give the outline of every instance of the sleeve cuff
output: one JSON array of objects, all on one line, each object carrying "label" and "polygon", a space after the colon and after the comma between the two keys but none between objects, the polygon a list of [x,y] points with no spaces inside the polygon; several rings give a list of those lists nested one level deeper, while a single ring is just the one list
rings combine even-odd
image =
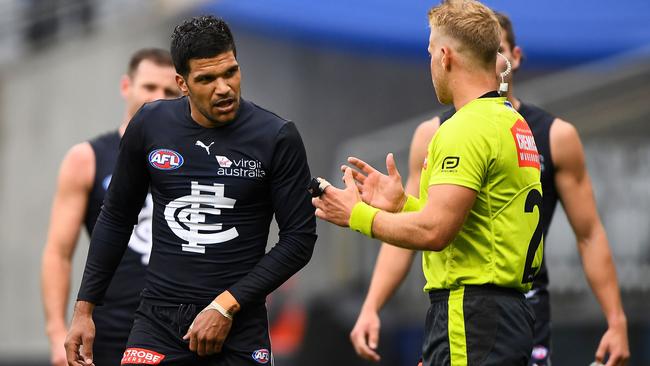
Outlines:
[{"label": "sleeve cuff", "polygon": [[349,226],[351,229],[361,233],[371,238],[372,238],[372,226],[374,218],[380,210],[365,203],[360,201],[353,207],[349,221]]},{"label": "sleeve cuff", "polygon": [[411,195],[407,195],[407,200],[404,205],[401,211],[402,212],[412,212],[419,211],[420,209],[420,204],[419,199],[418,199]]}]

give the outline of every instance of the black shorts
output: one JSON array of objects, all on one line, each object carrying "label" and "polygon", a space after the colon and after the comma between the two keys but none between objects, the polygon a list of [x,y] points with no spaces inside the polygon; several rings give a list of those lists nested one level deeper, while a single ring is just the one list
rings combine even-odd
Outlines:
[{"label": "black shorts", "polygon": [[122,359],[121,365],[228,366],[246,366],[273,365],[273,361],[268,330],[268,322],[265,304],[251,305],[244,308],[236,315],[221,352],[215,355],[201,357],[189,350],[189,340],[182,339],[196,316],[207,304],[175,304],[155,303],[150,300],[143,299],[136,313],[132,330],[127,343],[127,348]]},{"label": "black shorts", "polygon": [[96,329],[96,336],[93,345],[93,361],[96,366],[110,366],[119,365],[122,358],[133,322],[133,314],[138,304],[127,304],[119,306],[107,303],[106,305],[97,306],[93,313],[93,319]]},{"label": "black shorts", "polygon": [[533,341],[534,316],[532,310],[526,302],[523,294],[515,290],[487,285],[482,286],[467,286],[454,290],[437,290],[429,293],[431,305],[428,311],[425,326],[425,337],[423,347],[423,366],[463,366],[472,365],[495,366],[527,366],[530,357]]},{"label": "black shorts", "polygon": [[548,290],[544,287],[537,287],[526,294],[526,298],[533,310],[535,315],[534,339],[531,359],[528,366],[551,366],[551,337],[550,302]]}]

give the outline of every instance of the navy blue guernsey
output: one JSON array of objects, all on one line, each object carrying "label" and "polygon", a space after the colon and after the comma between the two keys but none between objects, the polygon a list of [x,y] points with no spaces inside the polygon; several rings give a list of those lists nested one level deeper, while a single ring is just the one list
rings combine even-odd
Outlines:
[{"label": "navy blue guernsey", "polygon": [[[136,227],[129,240],[128,247],[121,260],[104,298],[104,306],[98,308],[93,315],[98,328],[103,332],[102,339],[119,339],[123,347],[132,323],[133,315],[139,303],[140,294],[144,286],[146,269],[151,251],[151,231],[152,203],[150,195],[140,210]],[[101,209],[117,160],[120,141],[119,131],[113,131],[101,135],[89,141],[95,155],[95,175],[92,188],[89,196],[84,221],[87,232],[91,235]]]},{"label": "navy blue guernsey", "polygon": [[[241,305],[264,302],[267,295],[305,265],[310,259],[316,239],[314,210],[307,191],[310,175],[303,143],[294,124],[242,99],[237,116],[234,120],[214,128],[204,128],[191,119],[188,99],[184,97],[174,100],[162,100],[147,104],[134,116],[122,139],[117,163],[106,199],[94,230],[78,300],[101,303],[112,273],[124,251],[132,228],[149,187],[153,198],[153,245],[143,297],[151,300],[175,303],[208,303],[224,290],[229,290]],[[274,214],[280,230],[278,243],[265,255],[270,222]]]},{"label": "navy blue guernsey", "polygon": [[95,156],[95,175],[92,188],[88,198],[88,202],[84,222],[88,234],[91,235],[95,224],[100,213],[103,202],[112,174],[116,162],[119,149],[120,136],[118,131],[113,131],[98,136],[89,141]]},{"label": "navy blue guernsey", "polygon": [[[542,210],[542,216],[541,221],[544,238],[546,238],[547,234],[555,209],[558,199],[558,195],[555,183],[555,172],[552,160],[550,148],[550,129],[552,124],[556,117],[537,107],[529,104],[521,103],[518,111],[524,118],[528,124],[533,134],[540,157],[541,173],[541,180],[543,195]],[[534,280],[533,288],[546,287],[549,281],[544,257],[541,267]],[[455,113],[455,109],[451,108],[443,113],[440,117],[440,125],[448,119]]]}]

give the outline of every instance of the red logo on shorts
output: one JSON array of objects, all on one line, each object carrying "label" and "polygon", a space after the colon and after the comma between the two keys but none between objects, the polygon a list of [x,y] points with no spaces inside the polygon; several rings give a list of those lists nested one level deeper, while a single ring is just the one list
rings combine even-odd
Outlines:
[{"label": "red logo on shorts", "polygon": [[539,155],[533,135],[527,123],[520,119],[518,119],[516,123],[512,126],[511,131],[515,142],[519,164],[519,167],[531,167],[540,169],[540,160]]},{"label": "red logo on shorts", "polygon": [[124,351],[123,357],[121,361],[121,365],[135,364],[154,365],[158,365],[165,357],[165,355],[150,350],[139,348],[129,348]]}]

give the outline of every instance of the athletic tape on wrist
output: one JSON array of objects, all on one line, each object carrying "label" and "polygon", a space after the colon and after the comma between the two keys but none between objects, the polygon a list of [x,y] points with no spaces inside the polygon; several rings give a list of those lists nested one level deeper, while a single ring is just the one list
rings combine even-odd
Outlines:
[{"label": "athletic tape on wrist", "polygon": [[372,226],[374,219],[376,215],[380,210],[367,204],[363,202],[358,202],[353,208],[350,216],[349,223],[349,227],[354,230],[372,238]]},{"label": "athletic tape on wrist", "polygon": [[402,212],[410,212],[419,211],[420,207],[419,200],[413,196],[409,195],[408,195],[405,203],[401,211]]},{"label": "athletic tape on wrist", "polygon": [[222,314],[225,317],[233,321],[233,317],[232,313],[228,312],[225,308],[213,300],[209,305],[205,307],[202,311],[203,312],[207,310],[215,310]]}]

